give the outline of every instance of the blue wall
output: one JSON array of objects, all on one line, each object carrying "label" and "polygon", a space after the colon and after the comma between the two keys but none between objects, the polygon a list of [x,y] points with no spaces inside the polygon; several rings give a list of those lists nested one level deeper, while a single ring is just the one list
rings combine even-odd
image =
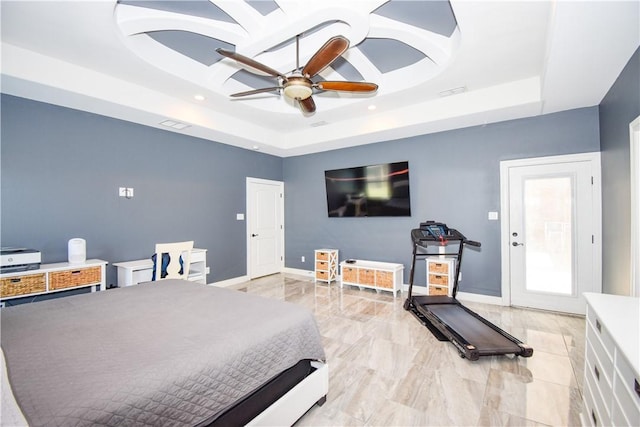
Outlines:
[{"label": "blue wall", "polygon": [[[426,219],[438,220],[458,229],[469,238],[483,243],[481,250],[467,249],[462,271],[460,291],[499,296],[501,284],[500,261],[500,222],[487,220],[488,211],[500,211],[499,161],[504,160],[599,151],[598,108],[592,107],[536,117],[456,130],[363,146],[284,159],[286,241],[286,267],[313,270],[314,248],[338,248],[340,260],[352,258],[404,263],[404,283],[408,283],[411,255],[410,230]],[[327,218],[324,170],[398,161],[409,160],[412,214],[411,218]],[[425,284],[424,264],[420,263],[416,269],[416,284]],[[307,261],[302,264],[300,256],[305,256]]]},{"label": "blue wall", "polygon": [[[208,262],[212,270],[209,283],[246,275],[245,222],[235,220],[235,213],[245,212],[245,180],[247,176],[285,181],[286,267],[313,270],[314,249],[327,247],[340,249],[340,259],[355,258],[404,263],[407,283],[411,256],[410,230],[426,219],[442,220],[483,244],[481,251],[470,250],[466,254],[460,291],[500,295],[500,221],[487,221],[488,211],[499,211],[499,160],[599,151],[598,109],[594,107],[541,116],[284,159],[75,110],[2,95],[2,183],[1,232],[3,246],[27,246],[43,250],[43,262],[66,261],[66,242],[74,236],[87,239],[88,256],[114,262],[151,256],[155,242],[194,239],[197,247],[209,249]],[[410,162],[412,218],[327,218],[324,170],[406,160]],[[117,196],[118,186],[135,187],[135,197],[130,201]],[[116,283],[114,266],[108,268],[108,283]],[[417,278],[424,278],[424,267],[421,263],[416,271]]]},{"label": "blue wall", "polygon": [[[236,220],[236,213],[246,213],[246,176],[282,181],[282,159],[276,157],[84,112],[32,101],[2,94],[1,163],[1,245],[37,248],[42,251],[43,263],[67,261],[67,241],[76,236],[87,240],[87,257],[103,259],[112,262],[151,257],[156,243],[194,239],[196,247],[208,249],[208,264],[211,268],[208,283],[246,275],[246,223]],[[135,196],[131,201],[118,196],[118,187],[133,187]],[[109,265],[107,283],[116,283],[116,268]]]},{"label": "blue wall", "polygon": [[630,216],[631,212],[630,193],[630,139],[629,124],[640,115],[640,50],[638,48],[616,81],[600,104],[600,129],[602,172],[603,232],[603,292],[629,296],[630,290]]}]

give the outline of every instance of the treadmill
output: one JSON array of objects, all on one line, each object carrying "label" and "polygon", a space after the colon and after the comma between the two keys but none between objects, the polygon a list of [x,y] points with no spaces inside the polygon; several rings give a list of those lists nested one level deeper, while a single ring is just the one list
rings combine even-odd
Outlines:
[{"label": "treadmill", "polygon": [[[456,298],[462,256],[465,245],[480,247],[481,243],[469,240],[460,232],[447,226],[446,224],[433,221],[428,221],[420,224],[420,228],[412,229],[413,253],[408,296],[404,304],[404,309],[409,311],[441,341],[450,341],[457,349],[461,357],[473,361],[478,360],[481,356],[506,355],[512,354],[516,356],[529,357],[533,356],[533,349],[460,303]],[[413,289],[416,258],[441,257],[456,257],[454,282],[451,296],[413,296]],[[457,252],[447,252],[447,248],[457,244]],[[440,247],[438,252],[429,251],[429,247]]]}]

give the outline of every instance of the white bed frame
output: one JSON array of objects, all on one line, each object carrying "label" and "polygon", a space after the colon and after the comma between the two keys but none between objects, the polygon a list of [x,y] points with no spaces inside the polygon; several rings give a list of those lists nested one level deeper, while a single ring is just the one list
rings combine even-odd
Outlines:
[{"label": "white bed frame", "polygon": [[[317,369],[246,425],[251,426],[259,426],[292,425],[300,418],[317,402],[328,394],[328,364],[312,360],[311,365]],[[2,366],[0,373],[1,379],[1,392],[0,425],[23,426],[29,426],[13,395],[8,379],[3,351],[0,351]]]},{"label": "white bed frame", "polygon": [[291,426],[307,412],[314,404],[327,395],[328,391],[328,365],[325,363],[313,361],[311,363],[316,370],[284,395],[246,425],[248,426],[269,426],[284,425]]}]

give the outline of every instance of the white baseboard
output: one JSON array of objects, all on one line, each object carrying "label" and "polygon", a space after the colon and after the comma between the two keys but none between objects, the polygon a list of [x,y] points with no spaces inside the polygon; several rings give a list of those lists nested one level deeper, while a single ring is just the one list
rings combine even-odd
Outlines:
[{"label": "white baseboard", "polygon": [[286,267],[282,269],[282,273],[291,274],[307,277],[313,279],[314,277],[314,271],[304,270],[305,269],[288,268]]},{"label": "white baseboard", "polygon": [[[505,305],[501,297],[491,296],[479,294],[463,292],[458,292],[456,298],[462,301],[474,302],[487,304],[504,306]],[[227,287],[243,283],[250,280],[248,275],[238,277],[217,282],[210,283],[210,286]],[[282,273],[291,274],[305,277],[310,279],[314,279],[314,271],[286,267],[282,269]],[[412,293],[415,295],[427,295],[427,288],[424,286],[414,286]],[[402,286],[402,292],[406,294],[410,285],[404,284]],[[340,282],[340,277],[338,277],[336,281]]]},{"label": "white baseboard", "polygon": [[246,276],[242,276],[217,282],[209,283],[210,286],[227,287],[239,284],[246,282],[250,280],[249,276],[245,275]]},{"label": "white baseboard", "polygon": [[[427,290],[426,286],[418,286],[414,285],[412,290],[412,294],[415,295],[427,295]],[[403,283],[402,288],[403,293],[408,294],[409,286],[408,284],[404,284]]]},{"label": "white baseboard", "polygon": [[501,297],[492,296],[472,293],[462,292],[458,292],[456,298],[463,301],[474,302],[495,305],[500,305],[500,306],[504,305]]}]

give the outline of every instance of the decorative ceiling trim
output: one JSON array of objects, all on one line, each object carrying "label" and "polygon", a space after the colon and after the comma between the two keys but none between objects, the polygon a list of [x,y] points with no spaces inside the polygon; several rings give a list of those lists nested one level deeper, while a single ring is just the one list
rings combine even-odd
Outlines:
[{"label": "decorative ceiling trim", "polygon": [[[447,69],[460,44],[461,35],[448,1],[440,2],[439,10],[449,10],[449,21],[434,31],[413,25],[415,18],[408,9],[404,15],[411,17],[411,24],[389,16],[401,16],[401,9],[431,2],[401,2],[388,0],[344,2],[321,0],[298,2],[271,2],[279,6],[264,16],[249,3],[210,0],[220,13],[205,15],[200,5],[196,13],[186,7],[200,2],[160,2],[162,8],[153,7],[155,2],[118,2],[114,16],[127,47],[153,66],[220,96],[269,86],[238,72],[243,69],[237,62],[220,57],[214,50],[219,47],[233,50],[283,73],[296,69],[295,37],[300,34],[300,65],[304,64],[331,37],[342,35],[350,41],[350,48],[333,67],[327,67],[318,77],[325,80],[350,80],[356,75],[379,86],[377,95],[381,96],[419,87]],[[249,106],[265,111],[298,114],[272,92],[242,99]],[[319,93],[316,102],[325,111],[350,103],[363,102],[363,98],[347,94]],[[455,23],[449,35],[440,34],[451,27],[451,22]]]}]

